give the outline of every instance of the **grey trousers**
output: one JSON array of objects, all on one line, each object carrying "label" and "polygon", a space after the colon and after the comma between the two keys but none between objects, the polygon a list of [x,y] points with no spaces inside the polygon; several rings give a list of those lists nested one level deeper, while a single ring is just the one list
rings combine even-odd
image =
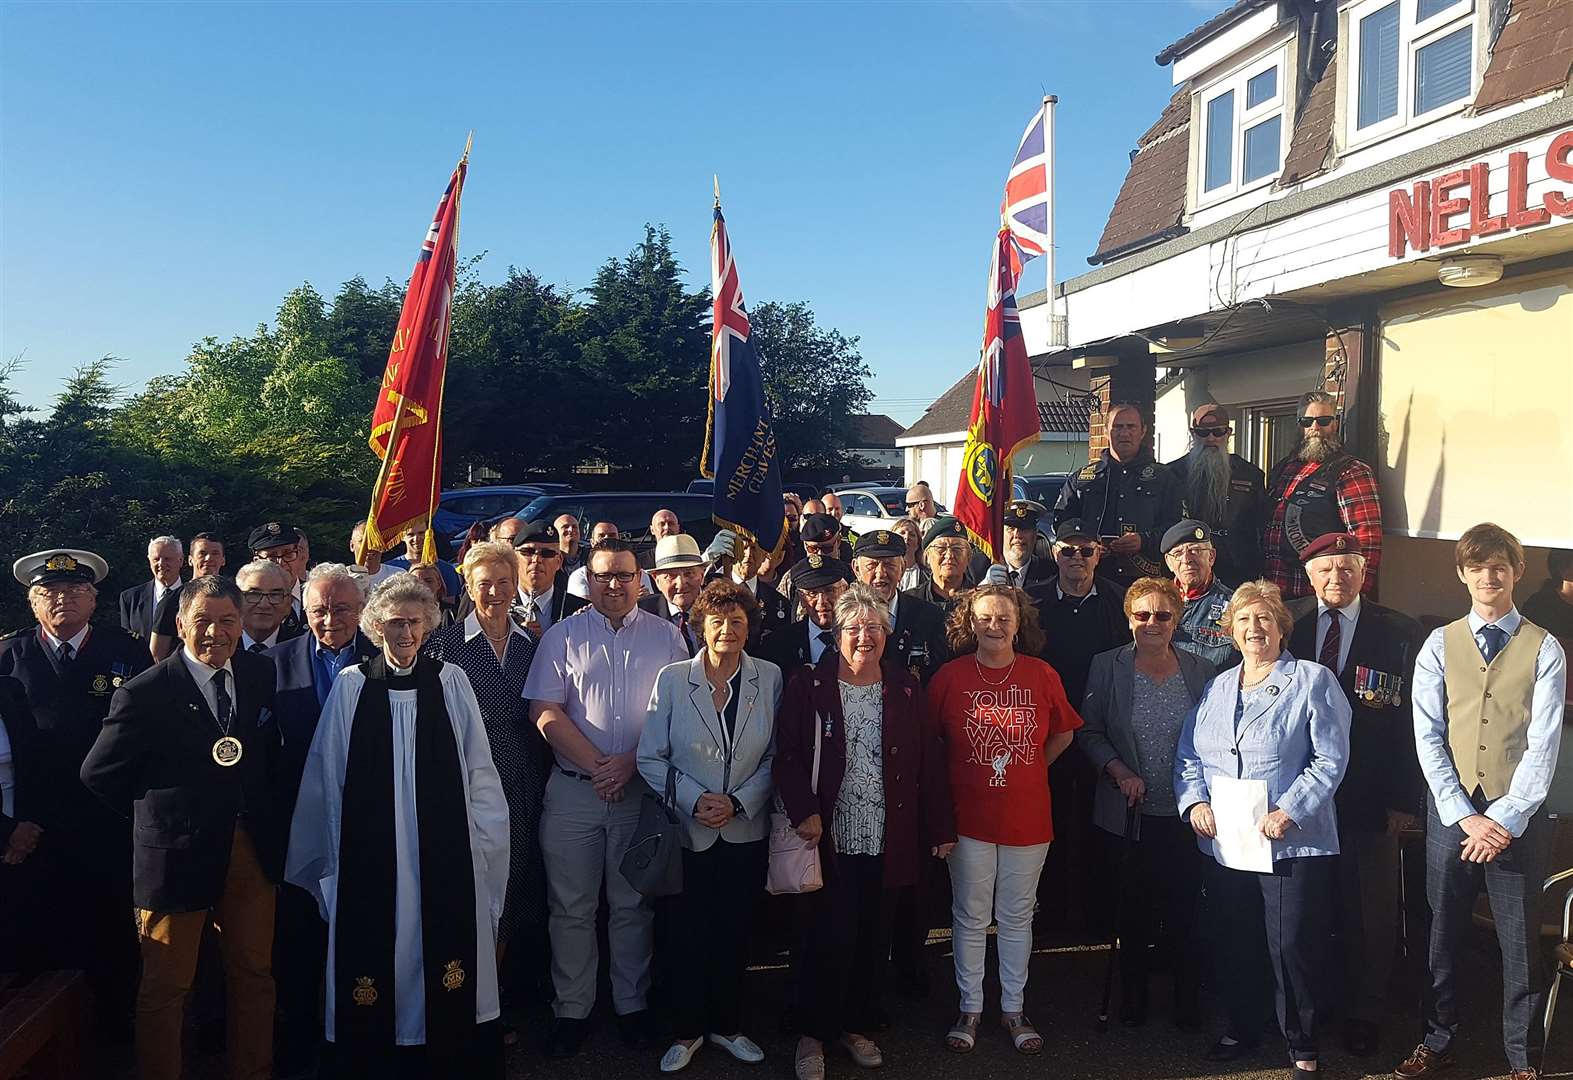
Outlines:
[{"label": "grey trousers", "polygon": [[589,782],[573,778],[554,768],[547,784],[539,839],[546,873],[552,975],[556,997],[555,1016],[570,1019],[588,1018],[595,1003],[599,960],[596,927],[600,891],[604,881],[609,906],[608,931],[613,1006],[619,1016],[645,1009],[650,986],[653,945],[653,912],[649,902],[622,877],[619,865],[637,827],[642,795],[649,789],[636,772],[618,803],[603,803]]},{"label": "grey trousers", "polygon": [[1383,832],[1340,831],[1340,854],[1334,862],[1336,921],[1343,971],[1344,1016],[1375,1023],[1385,1015],[1384,1001],[1397,947],[1399,848],[1398,839]]}]

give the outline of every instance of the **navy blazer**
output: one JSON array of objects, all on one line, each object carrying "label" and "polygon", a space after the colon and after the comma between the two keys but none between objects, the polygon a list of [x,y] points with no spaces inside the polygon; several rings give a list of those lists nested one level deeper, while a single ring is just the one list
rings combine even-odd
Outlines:
[{"label": "navy blazer", "polygon": [[[285,820],[291,816],[306,761],[321,712],[315,681],[316,671],[312,653],[316,637],[308,633],[276,645],[264,654],[276,667],[275,715],[281,739],[279,774]],[[345,666],[369,662],[379,652],[364,635],[357,630],[353,657]]]},{"label": "navy blazer", "polygon": [[[1233,666],[1212,679],[1183,727],[1174,767],[1174,782],[1180,817],[1185,820],[1195,803],[1210,801],[1208,777],[1219,774],[1267,781],[1268,809],[1282,809],[1295,823],[1283,840],[1272,841],[1273,860],[1340,853],[1334,797],[1348,763],[1351,710],[1334,674],[1318,663],[1298,661],[1285,650],[1275,664],[1261,691],[1235,722],[1242,665]],[[1212,855],[1212,840],[1197,837],[1203,852]]]},{"label": "navy blazer", "polygon": [[[154,598],[155,582],[150,579],[140,585],[123,591],[119,597],[119,617],[121,627],[138,639],[145,640],[151,635],[156,606]],[[178,592],[184,582],[178,581],[172,590]]]}]

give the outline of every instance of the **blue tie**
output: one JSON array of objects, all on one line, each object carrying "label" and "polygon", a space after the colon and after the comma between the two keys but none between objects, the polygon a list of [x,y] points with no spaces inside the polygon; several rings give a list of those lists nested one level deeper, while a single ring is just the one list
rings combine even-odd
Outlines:
[{"label": "blue tie", "polygon": [[1482,654],[1488,666],[1507,643],[1508,633],[1496,625],[1487,625],[1482,628],[1480,632],[1484,640]]}]

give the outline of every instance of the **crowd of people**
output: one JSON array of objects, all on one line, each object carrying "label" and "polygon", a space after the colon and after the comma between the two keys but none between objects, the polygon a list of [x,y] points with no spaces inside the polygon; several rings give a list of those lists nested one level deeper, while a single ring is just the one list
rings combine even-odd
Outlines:
[{"label": "crowd of people", "polygon": [[[94,619],[105,560],[66,546],[15,561],[38,623],[0,641],[0,969],[84,971],[103,1041],[132,1041],[146,1080],[179,1080],[187,1010],[221,1011],[232,1077],[501,1077],[513,1031],[503,1005],[536,993],[552,1004],[548,1057],[581,1053],[597,1001],[603,940],[618,1034],[676,1073],[708,1045],[742,1062],[763,1061],[747,1008],[749,944],[779,914],[789,946],[795,1077],[822,1080],[832,1050],[863,1069],[882,1066],[887,988],[930,993],[922,949],[948,892],[957,1018],[935,1038],[962,1055],[983,1039],[987,939],[995,927],[1000,1036],[1024,1056],[1043,1053],[1046,1040],[1024,1010],[1035,923],[1110,908],[1120,948],[1119,1022],[1146,1024],[1155,975],[1172,974],[1172,1021],[1198,1029],[1211,971],[1228,1020],[1204,1057],[1229,1062],[1259,1041],[1273,1009],[1294,1076],[1317,1072],[1335,1012],[1350,1053],[1376,1053],[1394,947],[1400,838],[1423,832],[1431,922],[1424,1040],[1394,1070],[1418,1078],[1447,1067],[1460,1027],[1458,971],[1477,894],[1487,892],[1503,960],[1503,1046],[1514,1080],[1530,1080],[1543,993],[1537,907],[1551,840],[1544,804],[1557,760],[1573,599],[1573,553],[1553,553],[1551,580],[1519,609],[1524,549],[1499,525],[1476,525],[1455,547],[1469,614],[1434,630],[1375,602],[1381,514],[1369,467],[1343,451],[1334,401],[1314,392],[1301,401],[1302,443],[1269,477],[1229,452],[1230,414],[1215,404],[1194,412],[1190,454],[1170,466],[1154,462],[1139,408],[1116,404],[1105,416],[1111,449],[1070,479],[1054,507],[1010,503],[1001,562],[991,565],[923,483],[907,491],[906,516],[853,537],[836,498],[785,498],[786,550],[769,554],[728,529],[703,549],[667,509],[654,515],[645,557],[608,522],[504,520],[473,533],[451,562],[422,563],[417,530],[400,558],[312,564],[306,535],[285,521],[255,528],[231,577],[221,536],[157,537],[147,547],[151,579],[119,597],[119,627]],[[634,867],[668,834],[681,841],[661,896]],[[778,869],[800,875],[766,900]]]}]

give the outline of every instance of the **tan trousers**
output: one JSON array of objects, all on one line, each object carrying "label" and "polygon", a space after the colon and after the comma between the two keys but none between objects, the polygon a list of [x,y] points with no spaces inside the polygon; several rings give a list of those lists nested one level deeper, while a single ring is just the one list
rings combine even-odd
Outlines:
[{"label": "tan trousers", "polygon": [[[237,824],[223,895],[210,913],[218,928],[227,987],[227,1041],[230,1080],[267,1080],[271,1076],[275,988],[270,967],[275,909],[275,887],[262,871],[250,834]],[[136,1010],[136,1041],[141,1080],[180,1080],[182,1073],[182,1033],[185,1003],[194,978],[203,930],[211,915],[208,911],[166,913],[136,910],[143,969]]]}]

